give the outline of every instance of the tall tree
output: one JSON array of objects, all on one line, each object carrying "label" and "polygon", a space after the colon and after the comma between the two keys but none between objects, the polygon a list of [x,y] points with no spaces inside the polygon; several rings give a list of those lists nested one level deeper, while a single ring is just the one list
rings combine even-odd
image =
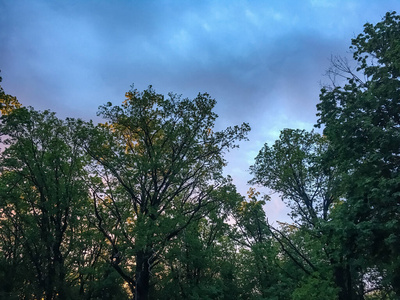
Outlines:
[{"label": "tall tree", "polygon": [[199,94],[194,100],[184,99],[172,93],[167,98],[157,93],[150,87],[142,92],[133,89],[126,94],[126,99],[121,106],[114,106],[110,103],[101,107],[99,114],[108,120],[109,124],[105,124],[95,127],[89,124],[87,128],[88,143],[85,148],[95,161],[92,171],[101,179],[93,189],[94,208],[98,219],[98,227],[111,244],[111,263],[128,284],[135,300],[148,299],[153,266],[160,263],[161,255],[172,241],[193,222],[205,216],[218,200],[213,197],[213,191],[225,184],[221,169],[226,164],[222,153],[234,147],[237,140],[244,139],[250,127],[246,124],[214,132],[214,123],[217,116],[212,110],[216,102],[207,94]]},{"label": "tall tree", "polygon": [[[382,279],[370,289],[382,289],[382,293],[392,290],[399,298],[400,294],[400,260],[398,255],[400,247],[400,180],[399,172],[400,154],[400,17],[394,12],[386,14],[382,21],[374,25],[367,23],[364,27],[364,32],[352,40],[353,57],[358,66],[353,69],[343,60],[336,60],[333,70],[334,74],[339,75],[345,80],[342,84],[333,81],[333,86],[322,89],[318,106],[319,114],[318,126],[324,126],[324,133],[330,141],[330,162],[340,170],[342,194],[346,200],[341,207],[342,224],[348,224],[346,232],[348,243],[353,245],[353,251],[357,252],[359,259],[364,258],[357,268],[369,270],[368,274],[376,273],[381,274],[374,277]],[[358,295],[368,292],[368,287],[363,287]]]},{"label": "tall tree", "polygon": [[73,128],[71,128],[49,111],[38,112],[30,108],[21,108],[1,117],[0,131],[2,142],[7,147],[1,152],[0,163],[1,172],[0,179],[0,229],[0,247],[4,252],[2,256],[7,276],[12,275],[10,279],[23,284],[16,287],[20,290],[9,287],[9,291],[17,292],[21,296],[49,299],[59,298],[64,299],[68,297],[69,289],[66,278],[69,274],[67,267],[73,224],[80,222],[81,210],[87,203],[88,195],[82,178],[84,174],[82,157]]},{"label": "tall tree", "polygon": [[[255,159],[255,164],[249,168],[254,176],[251,182],[268,188],[274,192],[279,193],[291,209],[291,216],[295,224],[291,225],[283,223],[280,229],[268,226],[270,233],[281,247],[283,255],[290,259],[295,266],[302,272],[302,276],[295,276],[292,271],[293,280],[307,281],[311,284],[320,281],[331,287],[329,295],[324,290],[314,291],[316,295],[326,294],[329,299],[335,292],[335,285],[342,286],[339,277],[334,284],[331,274],[333,269],[325,266],[328,264],[336,267],[337,262],[333,255],[333,251],[336,247],[327,230],[330,226],[331,217],[330,215],[333,205],[337,200],[334,194],[335,180],[335,170],[325,166],[324,157],[328,144],[326,138],[316,133],[303,130],[283,129],[279,138],[271,147],[265,144]],[[300,297],[302,292],[298,292],[296,297]]]},{"label": "tall tree", "polygon": [[281,133],[279,138],[272,147],[265,144],[255,159],[255,164],[250,167],[251,174],[255,176],[250,182],[261,185],[281,194],[283,199],[288,205],[292,209],[291,216],[293,220],[304,226],[315,227],[319,220],[328,220],[329,211],[334,201],[333,191],[335,176],[334,178],[333,169],[326,168],[322,163],[323,157],[328,145],[326,139],[317,133],[302,130],[284,129]]}]

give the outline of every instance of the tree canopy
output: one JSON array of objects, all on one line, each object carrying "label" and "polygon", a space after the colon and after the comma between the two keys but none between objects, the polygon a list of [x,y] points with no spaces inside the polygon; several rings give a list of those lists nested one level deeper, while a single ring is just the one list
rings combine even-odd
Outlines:
[{"label": "tree canopy", "polygon": [[375,25],[367,23],[364,27],[364,32],[352,40],[353,59],[358,65],[353,72],[349,66],[341,65],[337,72],[346,79],[344,84],[322,89],[318,107],[319,117],[318,126],[324,126],[324,133],[330,142],[329,154],[331,161],[340,171],[341,193],[346,200],[341,208],[341,216],[350,226],[349,231],[354,231],[349,236],[354,244],[354,248],[364,259],[362,268],[370,268],[381,274],[386,279],[381,283],[392,287],[399,294],[400,279],[398,250],[400,245],[399,233],[400,229],[398,220],[400,215],[400,178],[399,174],[400,154],[400,101],[399,97],[400,83],[400,17],[394,13],[387,13],[383,20]]},{"label": "tree canopy", "polygon": [[157,265],[168,250],[168,245],[192,223],[205,216],[218,207],[223,199],[219,199],[217,191],[227,183],[221,173],[224,165],[223,153],[231,148],[236,147],[235,142],[244,138],[250,129],[247,124],[228,128],[222,131],[214,131],[214,122],[217,116],[212,110],[216,102],[207,94],[200,94],[193,100],[183,99],[178,95],[170,93],[167,99],[150,88],[142,92],[133,89],[126,94],[126,99],[121,106],[114,106],[110,103],[100,107],[99,114],[110,122],[94,127],[89,123],[84,136],[89,136],[84,147],[95,163],[90,171],[101,180],[92,186],[94,206],[99,228],[112,246],[112,264],[129,285],[132,293],[138,299],[147,299],[151,286],[151,274],[153,266]]}]

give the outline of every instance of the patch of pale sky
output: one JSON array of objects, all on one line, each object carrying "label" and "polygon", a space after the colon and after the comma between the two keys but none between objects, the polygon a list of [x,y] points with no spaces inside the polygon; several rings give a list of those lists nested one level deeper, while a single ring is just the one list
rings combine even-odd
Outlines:
[{"label": "patch of pale sky", "polygon": [[171,48],[174,52],[182,57],[185,57],[190,49],[190,47],[193,42],[190,34],[184,29],[180,29],[179,31],[172,35],[171,39],[169,40],[169,44]]},{"label": "patch of pale sky", "polygon": [[320,8],[332,8],[337,7],[339,1],[323,0],[311,0],[309,1],[311,5],[312,6]]},{"label": "patch of pale sky", "polygon": [[290,210],[282,200],[280,196],[276,193],[272,194],[271,192],[265,191],[261,189],[256,189],[259,191],[270,196],[270,201],[266,202],[265,206],[264,204],[264,209],[269,222],[273,225],[276,225],[276,221],[291,223],[292,222],[289,216],[288,215],[290,211]]}]

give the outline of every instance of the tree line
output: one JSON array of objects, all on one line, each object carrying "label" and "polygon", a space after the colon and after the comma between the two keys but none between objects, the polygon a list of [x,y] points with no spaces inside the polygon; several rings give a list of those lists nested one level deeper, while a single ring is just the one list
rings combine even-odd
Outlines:
[{"label": "tree line", "polygon": [[290,210],[291,222],[269,223],[263,207],[269,196],[261,196],[253,186],[245,197],[239,194],[229,176],[223,176],[224,154],[246,138],[251,126],[245,123],[218,131],[214,127],[217,116],[213,109],[217,102],[205,92],[190,100],[172,92],[166,96],[157,93],[151,86],[142,92],[132,87],[121,105],[104,104],[97,113],[106,120],[100,124],[71,118],[60,120],[54,113],[23,106],[0,87],[0,132],[2,149],[0,159],[0,299],[213,299],[335,299],[344,300],[373,299],[399,299],[400,292],[400,17],[393,11],[375,25],[367,23],[362,33],[352,40],[353,62],[334,57],[328,73],[331,83],[321,89],[316,126],[323,129],[323,134],[297,129],[283,129],[277,142],[263,146],[250,169],[253,178],[249,184],[264,187],[279,194]]}]

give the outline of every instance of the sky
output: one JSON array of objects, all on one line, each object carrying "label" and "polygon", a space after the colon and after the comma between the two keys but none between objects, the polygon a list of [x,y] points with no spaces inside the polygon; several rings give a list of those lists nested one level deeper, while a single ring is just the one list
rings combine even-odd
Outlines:
[{"label": "sky", "polygon": [[[352,57],[349,51],[351,40],[361,33],[366,22],[377,24],[388,11],[400,11],[400,0],[254,0],[250,1],[222,0],[150,0],[146,1],[64,0],[0,0],[0,74],[3,78],[2,86],[7,94],[15,95],[23,105],[42,110],[49,109],[56,112],[60,118],[71,117],[101,121],[96,115],[98,107],[108,101],[119,105],[132,84],[139,90],[145,90],[149,84],[159,93],[174,92],[193,99],[199,92],[207,92],[217,100],[216,111],[219,116],[216,129],[248,122],[252,128],[248,142],[240,143],[240,147],[227,154],[228,165],[224,172],[231,175],[239,191],[244,195],[249,188],[249,167],[264,143],[272,144],[284,128],[312,129],[317,120],[316,106],[321,85],[329,82],[325,74],[332,56]],[[269,220],[285,220],[288,211],[275,193],[265,207]]]}]

